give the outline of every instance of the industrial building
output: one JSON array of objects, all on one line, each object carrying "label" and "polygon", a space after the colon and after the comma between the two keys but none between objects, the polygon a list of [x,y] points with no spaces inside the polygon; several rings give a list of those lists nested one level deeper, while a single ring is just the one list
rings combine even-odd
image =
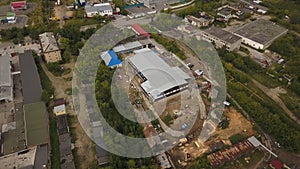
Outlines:
[{"label": "industrial building", "polygon": [[214,44],[217,48],[221,48],[225,46],[227,50],[232,51],[236,49],[239,49],[242,41],[242,38],[232,33],[216,27],[211,27],[211,28],[204,30],[201,34],[201,38],[210,42],[214,43]]},{"label": "industrial building", "polygon": [[22,88],[23,102],[24,104],[28,104],[38,102],[41,100],[42,90],[42,88],[38,71],[31,51],[25,51],[24,53],[20,53],[19,56],[19,62],[21,73],[20,72],[21,78]]},{"label": "industrial building", "polygon": [[138,41],[133,41],[135,42],[131,42],[124,44],[119,45],[114,47],[113,50],[114,52],[122,54],[129,53],[130,53],[135,50],[141,49],[143,45]]},{"label": "industrial building", "polygon": [[11,62],[10,64],[11,55],[8,53],[6,52],[1,55],[0,56],[0,101],[12,101],[13,99],[13,83],[11,71]]},{"label": "industrial building", "polygon": [[257,13],[262,14],[266,14],[269,10],[268,8],[263,6],[259,5],[260,2],[258,1],[254,2],[256,1],[248,0],[240,0],[240,3],[244,5],[247,8]]},{"label": "industrial building", "polygon": [[54,32],[46,32],[44,33],[39,35],[40,42],[43,54],[44,54],[44,58],[47,63],[51,63],[60,61],[62,60],[61,53],[57,40],[53,33]]},{"label": "industrial building", "polygon": [[171,67],[158,56],[155,52],[151,51],[145,52],[140,52],[129,58],[129,63],[137,73],[143,80],[141,87],[148,96],[151,101],[155,101],[171,95],[179,92],[187,88],[189,83],[187,82],[191,77],[177,67]]},{"label": "industrial building", "polygon": [[233,33],[238,36],[242,38],[242,43],[243,43],[252,47],[256,49],[265,49],[272,44],[273,41],[277,38],[287,33],[288,30],[268,20],[259,19],[252,22],[246,24],[236,29]]},{"label": "industrial building", "polygon": [[205,12],[200,12],[202,13],[197,13],[194,15],[189,15],[185,17],[185,21],[192,24],[194,26],[198,27],[198,28],[202,27],[206,27],[210,25],[210,24],[214,22],[214,17],[206,14]]}]

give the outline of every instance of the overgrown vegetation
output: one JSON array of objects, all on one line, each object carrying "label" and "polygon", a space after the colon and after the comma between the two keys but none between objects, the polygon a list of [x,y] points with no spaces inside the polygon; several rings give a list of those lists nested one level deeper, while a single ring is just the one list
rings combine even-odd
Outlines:
[{"label": "overgrown vegetation", "polygon": [[46,74],[45,73],[40,64],[40,60],[39,56],[35,53],[33,53],[33,55],[37,68],[37,69],[39,73],[40,78],[43,91],[42,92],[42,100],[46,103],[48,103],[50,100],[50,96],[51,98],[54,94],[54,89],[50,80]]},{"label": "overgrown vegetation", "polygon": [[199,12],[203,11],[207,12],[211,14],[215,14],[211,12],[213,11],[222,5],[222,1],[220,0],[204,0],[198,1],[196,0],[194,6],[192,6],[188,8],[183,9],[177,12],[176,11],[176,15],[183,18],[187,15],[193,15]]},{"label": "overgrown vegetation", "polygon": [[288,28],[297,32],[300,32],[300,1],[296,0],[265,0],[261,3],[269,8],[270,8],[269,13],[273,16],[272,20],[282,25],[287,28]]},{"label": "overgrown vegetation", "polygon": [[288,150],[298,152],[300,151],[300,145],[298,144],[300,141],[300,127],[286,115],[283,111],[275,102],[270,99],[266,99],[262,101],[261,97],[265,97],[260,92],[258,95],[249,90],[250,89],[243,84],[246,84],[253,89],[259,91],[255,86],[256,85],[251,85],[250,79],[253,72],[259,72],[263,70],[260,68],[251,61],[249,59],[249,63],[244,62],[245,57],[241,58],[240,59],[238,55],[229,53],[224,51],[219,51],[219,54],[224,61],[227,61],[224,65],[228,81],[227,85],[228,91],[233,98],[238,98],[239,104],[246,110],[256,123],[268,133],[273,136],[276,140]]},{"label": "overgrown vegetation", "polygon": [[233,144],[233,145],[238,143],[244,140],[245,138],[242,134],[238,133],[238,134],[233,135],[229,137],[230,142]]},{"label": "overgrown vegetation", "polygon": [[173,53],[177,56],[182,60],[185,60],[187,58],[184,53],[182,49],[180,47],[175,40],[169,39],[166,38],[161,35],[154,33],[153,35],[152,33],[152,37],[156,40],[155,41],[162,45],[169,51]]},{"label": "overgrown vegetation", "polygon": [[[143,128],[139,124],[129,120],[123,117],[116,109],[113,101],[111,95],[111,81],[113,76],[114,70],[109,69],[106,65],[100,64],[97,74],[95,84],[95,93],[98,104],[103,116],[104,116],[109,125],[114,128],[118,132],[131,137],[138,137],[143,138]],[[110,154],[110,161],[109,168],[120,168],[124,169],[131,168],[159,168],[151,162],[151,158],[139,159],[133,159],[122,157],[112,154]],[[128,97],[121,91],[116,93],[120,95],[117,97]],[[111,138],[116,140],[117,138]],[[130,151],[135,151],[133,150],[127,150]]]},{"label": "overgrown vegetation", "polygon": [[287,35],[283,36],[275,41],[269,48],[271,50],[278,53],[278,54],[282,55],[285,60],[286,63],[284,67],[283,66],[278,70],[280,74],[287,74],[291,75],[293,79],[291,83],[292,84],[288,86],[288,90],[289,89],[295,93],[300,97],[300,73],[299,69],[300,59],[300,37],[292,33],[288,33]]},{"label": "overgrown vegetation", "polygon": [[201,157],[197,158],[195,163],[191,166],[190,165],[189,169],[199,169],[206,168],[204,169],[211,168],[210,162],[209,161],[207,157],[207,154],[205,154]]},{"label": "overgrown vegetation", "polygon": [[57,123],[55,118],[54,117],[50,117],[50,132],[51,150],[51,169],[59,169],[61,168],[60,163],[60,156],[59,145],[59,141],[57,129]]}]

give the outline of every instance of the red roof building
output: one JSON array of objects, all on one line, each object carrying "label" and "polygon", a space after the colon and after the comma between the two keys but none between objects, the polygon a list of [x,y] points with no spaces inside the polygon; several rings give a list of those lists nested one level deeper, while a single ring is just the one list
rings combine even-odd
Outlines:
[{"label": "red roof building", "polygon": [[149,125],[145,128],[144,133],[145,138],[149,138],[149,137],[157,135],[157,133],[155,129],[152,125]]},{"label": "red roof building", "polygon": [[25,1],[18,1],[16,2],[11,2],[11,8],[13,11],[18,10],[26,10],[27,8],[27,2]]},{"label": "red roof building", "polygon": [[139,35],[143,35],[147,37],[148,38],[152,37],[151,36],[150,33],[146,32],[142,27],[141,28],[139,24],[134,24],[131,26],[133,31],[137,34]]},{"label": "red roof building", "polygon": [[276,169],[282,169],[283,168],[283,164],[278,160],[272,160],[270,166],[271,168]]}]

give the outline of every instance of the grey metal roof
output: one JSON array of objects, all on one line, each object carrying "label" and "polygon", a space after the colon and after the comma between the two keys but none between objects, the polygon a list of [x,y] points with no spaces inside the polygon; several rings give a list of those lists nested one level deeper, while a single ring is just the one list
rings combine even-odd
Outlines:
[{"label": "grey metal roof", "polygon": [[241,39],[242,38],[230,32],[224,30],[220,28],[214,27],[212,27],[203,31],[208,34],[224,41],[231,44],[236,42],[237,41]]},{"label": "grey metal roof", "polygon": [[113,48],[113,51],[117,53],[119,52],[126,51],[138,48],[144,46],[138,41],[133,41],[135,42],[130,42],[125,44],[119,45]]},{"label": "grey metal roof", "polygon": [[54,36],[53,32],[46,32],[44,33],[39,35],[40,40],[43,52],[45,53],[55,51],[60,50],[57,42],[55,37]]},{"label": "grey metal roof", "polygon": [[34,61],[31,51],[26,51],[23,53],[19,54],[19,60],[21,72],[21,80],[22,86],[23,98],[24,104],[26,104],[38,102],[41,100],[41,96],[42,90],[40,79],[35,62]]},{"label": "grey metal roof", "polygon": [[87,13],[96,12],[108,10],[111,10],[112,12],[112,8],[110,4],[109,3],[105,3],[103,4],[97,4],[93,6],[86,6],[85,9]]},{"label": "grey metal roof", "polygon": [[39,169],[43,167],[43,165],[46,165],[47,167],[48,163],[48,150],[49,152],[48,145],[46,144],[41,145],[37,146],[36,154],[35,159],[34,165],[34,169]]},{"label": "grey metal roof", "polygon": [[7,52],[3,53],[0,57],[0,86],[10,86],[12,82],[11,73],[10,59],[11,55],[8,53]]},{"label": "grey metal roof", "polygon": [[258,19],[254,21],[246,24],[240,27],[236,30],[233,32],[239,36],[244,37],[259,43],[265,45],[272,41],[272,40],[288,31],[284,28],[268,20]]},{"label": "grey metal roof", "polygon": [[152,51],[149,52],[139,53],[130,58],[129,57],[130,63],[134,65],[137,70],[143,74],[143,76],[148,80],[141,84],[142,88],[154,98],[157,98],[159,94],[174,87],[179,86],[186,84],[188,84],[186,80],[190,78],[189,76],[180,69],[170,67],[167,63],[162,60],[157,54]]}]

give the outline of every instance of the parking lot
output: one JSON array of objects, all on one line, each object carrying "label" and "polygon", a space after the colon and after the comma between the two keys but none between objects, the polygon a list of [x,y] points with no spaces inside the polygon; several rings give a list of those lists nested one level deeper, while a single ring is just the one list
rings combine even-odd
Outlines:
[{"label": "parking lot", "polygon": [[1,54],[5,51],[7,51],[9,53],[24,53],[24,50],[32,50],[36,52],[36,53],[40,53],[40,44],[36,42],[32,43],[31,41],[29,44],[29,42],[19,45],[14,44],[10,42],[3,42],[1,43],[0,41],[0,54]]},{"label": "parking lot", "polygon": [[[18,15],[25,15],[35,10],[36,6],[36,4],[34,3],[27,3],[27,10],[12,11],[14,12]],[[4,15],[2,16],[6,15],[7,12],[12,12],[11,9],[10,5],[3,5],[5,6],[0,6],[0,16],[1,16]]]},{"label": "parking lot", "polygon": [[17,19],[16,23],[0,23],[0,30],[13,28],[14,27],[23,28],[26,24],[28,20],[28,16],[24,15],[17,15]]}]

